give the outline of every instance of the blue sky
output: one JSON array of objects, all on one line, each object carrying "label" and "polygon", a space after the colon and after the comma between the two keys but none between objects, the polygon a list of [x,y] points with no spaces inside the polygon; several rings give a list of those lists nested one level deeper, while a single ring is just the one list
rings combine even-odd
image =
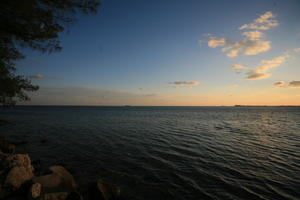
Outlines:
[{"label": "blue sky", "polygon": [[[40,90],[32,95],[32,101],[25,104],[93,105],[207,105],[266,104],[275,105],[290,104],[295,105],[300,103],[300,77],[299,54],[297,50],[300,46],[300,1],[294,0],[269,1],[265,0],[253,1],[237,1],[161,0],[103,0],[98,14],[89,16],[77,15],[78,22],[69,27],[69,31],[60,34],[60,38],[63,48],[61,52],[50,54],[43,54],[25,49],[24,53],[28,57],[17,64],[18,73],[31,77],[33,83],[40,85]],[[264,45],[261,50],[256,49],[253,55],[248,55],[241,41],[246,41],[244,32],[260,32],[264,35],[249,42]],[[240,29],[241,25],[253,23],[255,19],[261,19],[269,14],[264,23],[268,23],[272,20],[276,22],[265,30],[253,29]],[[283,61],[262,72],[260,66],[264,60],[271,60],[281,56]],[[238,55],[230,57],[226,54],[232,52],[222,48],[239,48]],[[212,48],[208,42],[223,41],[227,41]],[[249,79],[249,74],[251,70],[256,76],[258,72],[262,75],[254,79]],[[243,69],[230,69],[234,65],[240,65],[248,67]],[[233,47],[234,43],[243,47]],[[262,97],[260,102],[257,97]]]}]

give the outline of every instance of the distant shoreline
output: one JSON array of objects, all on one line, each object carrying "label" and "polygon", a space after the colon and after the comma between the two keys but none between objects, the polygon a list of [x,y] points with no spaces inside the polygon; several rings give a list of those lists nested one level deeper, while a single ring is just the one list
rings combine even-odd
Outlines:
[{"label": "distant shoreline", "polygon": [[122,107],[126,108],[139,107],[300,107],[300,105],[227,105],[223,105],[205,106],[163,106],[165,105],[161,106],[137,105],[115,105],[17,105],[13,107]]}]

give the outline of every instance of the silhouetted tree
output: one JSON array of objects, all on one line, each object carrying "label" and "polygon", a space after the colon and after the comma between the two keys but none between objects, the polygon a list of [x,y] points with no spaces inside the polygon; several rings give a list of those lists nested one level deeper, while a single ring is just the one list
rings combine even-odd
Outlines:
[{"label": "silhouetted tree", "polygon": [[32,85],[30,80],[23,76],[15,75],[15,61],[24,58],[24,55],[18,50],[21,48],[29,48],[46,53],[51,53],[62,49],[58,36],[58,34],[64,30],[66,26],[76,21],[75,15],[78,11],[87,14],[96,13],[100,3],[96,0],[1,0],[0,3],[0,105],[15,105],[17,100],[29,100],[29,98],[26,94],[26,91],[34,91],[38,89],[38,86]]}]

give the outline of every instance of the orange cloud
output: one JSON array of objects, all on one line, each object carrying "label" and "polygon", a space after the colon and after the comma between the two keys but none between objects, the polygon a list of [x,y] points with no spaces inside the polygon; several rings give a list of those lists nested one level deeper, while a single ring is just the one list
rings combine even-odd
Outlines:
[{"label": "orange cloud", "polygon": [[245,29],[262,30],[267,30],[273,27],[275,27],[279,25],[279,23],[274,19],[275,17],[272,12],[269,11],[260,16],[260,17],[256,19],[251,23],[250,24],[246,24],[242,25],[239,29],[241,30]]}]

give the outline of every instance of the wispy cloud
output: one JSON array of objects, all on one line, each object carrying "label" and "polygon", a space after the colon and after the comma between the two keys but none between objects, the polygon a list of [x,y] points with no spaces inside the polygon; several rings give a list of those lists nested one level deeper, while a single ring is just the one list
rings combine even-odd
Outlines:
[{"label": "wispy cloud", "polygon": [[208,46],[212,48],[215,48],[219,46],[224,46],[228,43],[230,42],[224,38],[221,38],[211,37],[209,41],[208,39]]},{"label": "wispy cloud", "polygon": [[271,67],[272,68],[277,67],[281,65],[286,61],[289,56],[288,54],[284,54],[284,55],[276,57],[270,60],[263,60],[261,61],[261,65],[255,70],[250,70],[246,73],[247,75],[247,79],[250,80],[254,80],[266,78],[272,75],[268,73],[267,73]]},{"label": "wispy cloud", "polygon": [[250,70],[246,73],[247,75],[247,79],[250,80],[255,80],[267,78],[272,75],[267,73],[261,72],[258,70]]},{"label": "wispy cloud", "polygon": [[180,85],[186,85],[193,86],[201,84],[201,82],[197,81],[175,81],[173,82],[169,82],[169,84]]},{"label": "wispy cloud", "polygon": [[232,58],[238,56],[239,52],[245,55],[256,55],[263,52],[267,51],[272,48],[271,47],[271,42],[269,41],[264,41],[247,39],[235,42],[233,42],[227,39],[223,38],[218,38],[214,37],[209,40],[208,41],[208,46],[212,48],[220,47],[224,47],[221,50],[226,53],[227,56]]},{"label": "wispy cloud", "polygon": [[232,58],[238,56],[239,54],[250,55],[256,55],[267,51],[271,49],[271,41],[265,41],[261,40],[264,34],[261,30],[268,30],[269,28],[277,26],[278,22],[274,18],[275,16],[270,12],[266,12],[257,19],[255,19],[253,23],[243,25],[239,28],[240,30],[247,29],[253,29],[253,31],[244,32],[241,34],[247,38],[237,41],[232,41],[228,39],[215,37],[209,34],[209,39],[207,43],[209,47],[214,48],[218,47],[222,47],[222,52],[225,52],[227,56]]},{"label": "wispy cloud", "polygon": [[262,30],[267,30],[273,27],[275,27],[279,25],[278,21],[276,20],[275,19],[275,15],[271,12],[269,11],[260,16],[251,23],[250,24],[246,24],[242,25],[239,29],[241,30],[245,29]]},{"label": "wispy cloud", "polygon": [[276,81],[273,85],[277,87],[286,88],[300,88],[300,81],[293,81],[289,82],[279,81],[277,83]]},{"label": "wispy cloud", "polygon": [[231,68],[234,69],[243,69],[248,67],[244,65],[243,65],[232,65]]},{"label": "wispy cloud", "polygon": [[41,74],[37,74],[29,77],[32,79],[44,79],[45,77],[45,76]]},{"label": "wispy cloud", "polygon": [[258,40],[262,38],[263,34],[262,32],[258,31],[252,31],[248,32],[244,32],[243,35],[245,36],[250,40]]},{"label": "wispy cloud", "polygon": [[34,75],[28,77],[31,79],[49,79],[56,80],[60,80],[60,78],[56,77],[46,76],[41,74],[38,74]]},{"label": "wispy cloud", "polygon": [[190,88],[191,88],[202,83],[203,82],[195,81],[173,81],[175,82],[170,82],[168,83],[174,86],[174,88],[178,89],[182,87],[183,86]]}]

